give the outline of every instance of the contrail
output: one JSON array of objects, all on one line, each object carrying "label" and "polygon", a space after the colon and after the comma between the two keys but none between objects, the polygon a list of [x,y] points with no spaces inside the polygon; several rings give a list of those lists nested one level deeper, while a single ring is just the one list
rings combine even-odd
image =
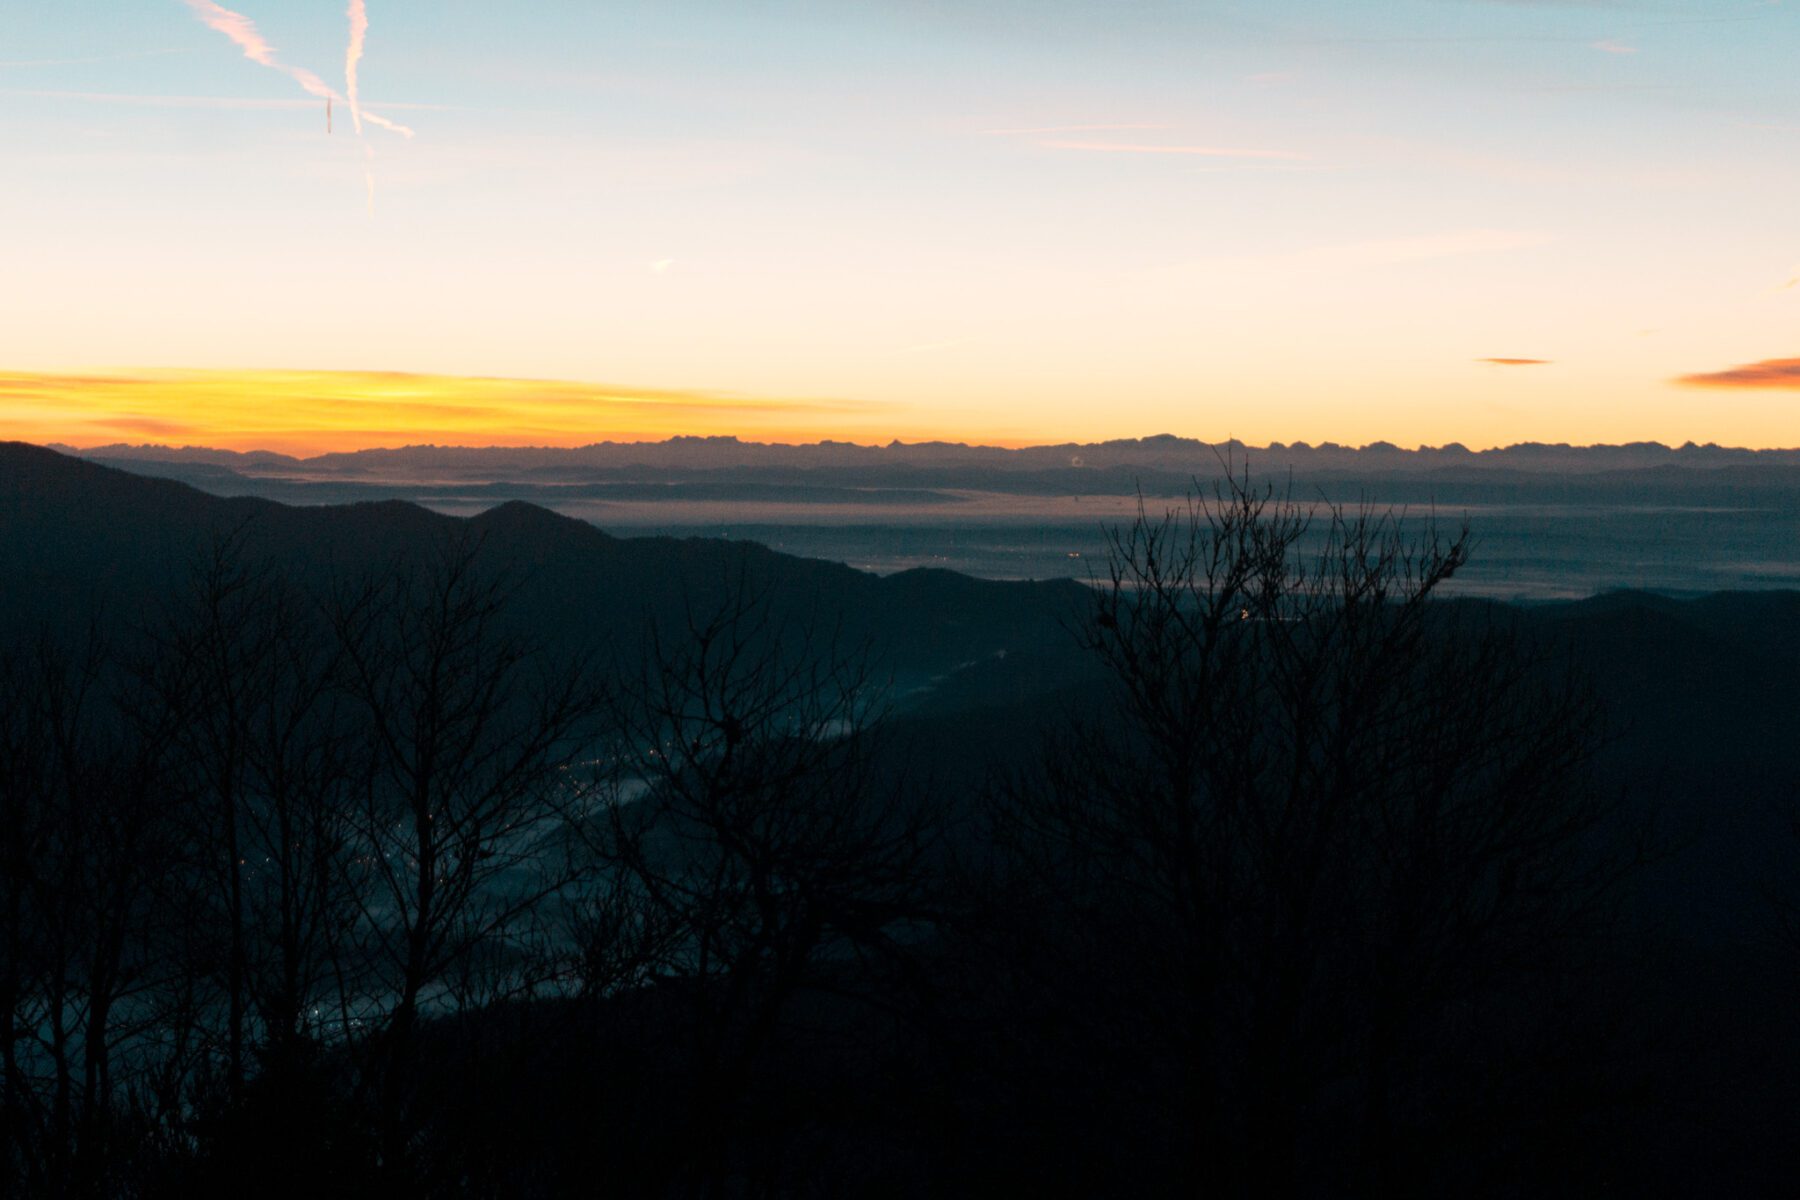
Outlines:
[{"label": "contrail", "polygon": [[415,137],[415,131],[409,127],[387,119],[367,110],[361,113],[363,119],[371,123],[401,135],[407,138]]},{"label": "contrail", "polygon": [[368,22],[365,0],[350,0],[347,13],[350,24],[350,36],[346,54],[345,69],[348,98],[356,131],[361,134],[362,119],[360,111],[358,89],[358,64],[363,54]]},{"label": "contrail", "polygon": [[[276,58],[274,47],[267,42],[250,19],[211,0],[182,0],[208,27],[226,35],[240,48],[246,58],[286,74],[310,94],[322,99],[344,100],[338,93],[313,72],[282,62]],[[411,129],[364,111],[361,115],[373,123],[410,138],[414,135]]]},{"label": "contrail", "polygon": [[357,134],[361,136],[363,119],[408,138],[414,137],[414,131],[410,128],[361,109],[359,95],[358,65],[363,56],[365,39],[369,24],[365,0],[350,0],[347,13],[350,23],[350,38],[346,53],[346,81],[348,97]]},{"label": "contrail", "polygon": [[[279,61],[272,46],[263,37],[248,17],[223,7],[213,0],[183,0],[204,23],[229,37],[251,60],[282,72],[297,81],[304,90],[327,101],[327,121],[329,130],[332,101],[344,99],[312,72]],[[356,133],[364,153],[363,168],[367,208],[372,216],[375,190],[372,168],[373,151],[363,139],[363,119],[410,139],[415,133],[408,127],[361,110],[358,86],[358,64],[362,56],[368,24],[365,0],[349,0],[350,35],[345,58],[346,87]]]},{"label": "contrail", "polygon": [[246,56],[263,65],[276,66],[272,47],[264,40],[252,22],[242,15],[223,8],[210,0],[184,0],[205,24],[227,36],[242,48]]},{"label": "contrail", "polygon": [[[345,55],[345,70],[346,88],[357,138],[362,147],[366,211],[372,218],[375,198],[375,185],[372,166],[373,151],[364,138],[358,88],[358,64],[363,55],[365,38],[369,25],[365,0],[349,0],[347,15],[349,22],[349,38]],[[411,130],[403,130],[406,136],[411,137]]]},{"label": "contrail", "polygon": [[320,98],[334,99],[337,93],[310,71],[285,64],[276,59],[274,49],[261,35],[252,21],[241,14],[225,8],[211,0],[183,0],[205,24],[228,37],[241,48],[245,56],[253,61],[289,75],[308,92]]}]

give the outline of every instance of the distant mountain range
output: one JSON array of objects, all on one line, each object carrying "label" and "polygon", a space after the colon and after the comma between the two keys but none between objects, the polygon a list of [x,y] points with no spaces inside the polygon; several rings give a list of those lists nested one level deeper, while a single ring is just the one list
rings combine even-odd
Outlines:
[{"label": "distant mountain range", "polygon": [[1130,470],[1212,475],[1226,462],[1248,463],[1260,471],[1384,473],[1460,470],[1584,473],[1677,466],[1694,468],[1800,466],[1800,449],[1756,450],[1687,443],[1675,448],[1652,442],[1582,446],[1533,442],[1473,452],[1459,443],[1408,450],[1385,441],[1354,448],[1334,443],[1278,443],[1256,448],[1235,440],[1214,443],[1162,434],[1143,438],[1016,448],[936,442],[865,445],[833,441],[794,445],[750,442],[733,437],[678,437],[660,442],[603,442],[575,448],[460,447],[427,445],[336,453],[300,458],[262,450],[243,452],[197,447],[111,445],[79,450],[57,444],[51,448],[89,458],[223,467],[247,476],[400,479],[441,472],[461,479],[477,473],[516,479],[529,475],[548,478],[624,468],[684,471],[738,468],[968,469],[1009,472]]},{"label": "distant mountain range", "polygon": [[1649,503],[1678,492],[1685,505],[1759,506],[1800,511],[1800,450],[1750,450],[1688,444],[1673,448],[1653,443],[1581,447],[1532,443],[1475,453],[1457,445],[1408,451],[1384,442],[1363,447],[1208,443],[1164,435],[1142,439],[1012,449],[944,443],[863,446],[829,441],[808,445],[761,444],[730,438],[677,438],[657,443],[602,443],[578,448],[414,447],[294,457],[269,452],[147,445],[52,449],[141,474],[175,478],[218,496],[259,496],[292,504],[330,504],[395,498],[465,512],[515,499],[594,517],[596,504],[605,506],[604,524],[644,526],[672,518],[674,524],[772,521],[785,509],[836,510],[848,521],[885,507],[888,521],[903,509],[919,517],[961,506],[975,494],[1006,497],[1179,496],[1231,472],[1351,504],[1375,497],[1383,504],[1465,507],[1520,503]]}]

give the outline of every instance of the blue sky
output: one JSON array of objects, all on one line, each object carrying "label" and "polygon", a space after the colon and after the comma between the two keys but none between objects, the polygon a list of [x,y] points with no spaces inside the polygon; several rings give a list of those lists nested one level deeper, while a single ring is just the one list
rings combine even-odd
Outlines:
[{"label": "blue sky", "polygon": [[[1249,4],[971,0],[479,4],[456,0],[372,0],[359,86],[366,107],[416,131],[354,130],[283,72],[252,61],[186,0],[65,0],[9,13],[0,45],[0,145],[10,166],[0,197],[0,368],[49,374],[123,368],[369,370],[602,381],[610,385],[829,402],[817,426],[782,433],[1045,440],[1150,433],[1346,441],[1686,440],[1800,444],[1794,390],[1777,369],[1756,386],[1698,388],[1680,379],[1799,356],[1800,30],[1793,7],[1761,1],[1534,3],[1477,0]],[[346,91],[344,4],[235,0],[281,61]]]}]

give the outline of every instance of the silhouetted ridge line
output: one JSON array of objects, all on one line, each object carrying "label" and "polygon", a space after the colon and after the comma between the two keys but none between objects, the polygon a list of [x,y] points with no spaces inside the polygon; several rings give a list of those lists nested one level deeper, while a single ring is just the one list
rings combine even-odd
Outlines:
[{"label": "silhouetted ridge line", "polygon": [[514,580],[519,588],[512,616],[549,642],[570,647],[634,643],[650,616],[671,619],[690,605],[710,603],[732,586],[766,594],[779,613],[839,624],[846,639],[868,643],[920,670],[940,670],[1001,650],[1061,638],[1063,620],[1084,594],[1074,582],[1002,584],[948,573],[885,579],[839,563],[787,555],[752,542],[708,538],[618,537],[528,502],[510,501],[469,518],[448,516],[397,498],[318,506],[292,506],[264,499],[218,497],[173,480],[149,478],[27,444],[0,444],[0,563],[8,568],[0,590],[0,620],[76,627],[98,612],[127,622],[176,590],[194,562],[221,538],[239,537],[250,560],[271,563],[322,589],[361,577],[385,578],[465,537],[479,544],[482,569]]}]

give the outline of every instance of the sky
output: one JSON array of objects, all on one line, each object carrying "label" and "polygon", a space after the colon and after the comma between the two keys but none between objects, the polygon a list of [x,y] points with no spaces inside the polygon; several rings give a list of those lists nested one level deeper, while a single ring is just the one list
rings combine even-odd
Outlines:
[{"label": "sky", "polygon": [[414,443],[556,444],[708,433],[771,440],[942,438],[1016,445],[1169,433],[1216,440],[1495,445],[1526,441],[1800,446],[1800,3],[1748,0],[554,0],[525,5],[448,0],[63,0],[8,8],[0,33],[0,436],[86,445],[147,441],[306,451]]}]

